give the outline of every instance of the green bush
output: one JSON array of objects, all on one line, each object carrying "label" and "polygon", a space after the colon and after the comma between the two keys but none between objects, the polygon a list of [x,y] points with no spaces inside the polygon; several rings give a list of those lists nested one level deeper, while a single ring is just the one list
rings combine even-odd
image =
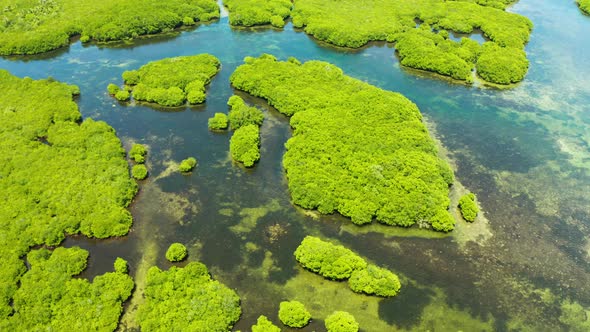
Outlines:
[{"label": "green bush", "polygon": [[120,90],[116,92],[115,97],[117,100],[122,101],[128,101],[130,98],[130,94],[128,91],[124,90]]},{"label": "green bush", "polygon": [[176,262],[181,261],[185,259],[187,255],[187,249],[183,244],[179,243],[172,243],[166,252],[165,257],[171,262]]},{"label": "green bush", "polygon": [[134,100],[142,101],[153,102],[163,106],[174,107],[183,105],[187,100],[191,104],[201,103],[205,101],[205,87],[210,81],[212,77],[216,75],[220,67],[220,61],[215,57],[208,54],[200,54],[200,55],[169,58],[151,62],[143,66],[137,70],[129,71],[125,71],[122,75],[124,82],[131,87]]},{"label": "green bush", "polygon": [[[81,114],[71,96],[79,93],[79,88],[51,80],[34,80],[30,78],[18,78],[0,69],[0,104],[2,108],[0,116],[0,195],[3,199],[0,209],[0,259],[3,263],[0,272],[0,322],[19,309],[10,305],[15,292],[22,286],[21,277],[27,270],[22,257],[34,246],[58,246],[68,234],[80,234],[88,237],[103,238],[126,235],[132,223],[132,216],[126,208],[137,192],[137,184],[130,177],[124,150],[112,127],[103,122],[90,119],[81,120]],[[41,327],[28,329],[17,324],[9,328],[0,326],[1,331],[50,330],[45,324]],[[13,320],[30,319],[33,315],[29,312]],[[38,284],[37,293],[41,289],[46,285]],[[97,330],[83,327],[78,330]],[[104,319],[108,320],[110,316],[105,313]]]},{"label": "green bush", "polygon": [[480,209],[479,208],[476,202],[476,197],[474,193],[469,193],[462,196],[459,201],[458,205],[460,209],[462,215],[465,220],[470,222],[474,221]]},{"label": "green bush", "polygon": [[257,319],[257,324],[253,325],[251,329],[252,331],[253,332],[279,332],[281,331],[279,327],[275,326],[266,316],[262,315]]},{"label": "green bush", "polygon": [[197,165],[197,161],[196,158],[192,157],[189,157],[189,158],[182,160],[182,161],[179,166],[179,171],[182,172],[189,172],[193,170],[196,166]]},{"label": "green bush", "polygon": [[264,119],[264,115],[260,110],[255,107],[250,107],[245,103],[241,97],[234,95],[229,98],[228,103],[230,107],[229,118],[230,127],[232,130],[236,130],[241,127],[247,125],[252,124],[260,127]]},{"label": "green bush", "polygon": [[529,63],[526,57],[526,53],[521,49],[509,47],[501,47],[493,43],[489,42],[483,45],[481,56],[478,58],[476,66],[478,75],[485,80],[493,83],[502,84],[509,84],[518,82],[523,80],[528,70]]},{"label": "green bush", "polygon": [[590,0],[578,0],[576,1],[579,7],[585,14],[590,15]]},{"label": "green bush", "polygon": [[227,129],[228,125],[228,117],[226,114],[222,113],[216,113],[213,117],[208,119],[208,128],[211,130],[222,130]]},{"label": "green bush", "polygon": [[325,320],[325,326],[328,332],[358,332],[359,328],[359,324],[355,320],[354,316],[347,312],[341,311],[336,311],[329,315]]},{"label": "green bush", "polygon": [[119,93],[120,87],[112,83],[110,83],[107,87],[108,93],[113,96],[116,95],[118,91]]},{"label": "green bush", "polygon": [[353,271],[349,280],[348,281],[349,286],[354,292],[363,293],[370,295],[376,295],[384,297],[391,297],[397,295],[401,287],[398,277],[390,271],[370,264],[365,269]]},{"label": "green bush", "polygon": [[138,180],[142,180],[148,177],[148,171],[145,165],[141,164],[135,164],[137,165],[133,165],[132,169],[132,173],[131,171],[133,178],[134,178]]},{"label": "green bush", "polygon": [[119,257],[115,260],[114,267],[115,272],[125,274],[129,273],[128,272],[128,266],[127,261]]},{"label": "green bush", "polygon": [[229,21],[231,25],[238,26],[249,26],[271,24],[276,27],[283,27],[285,23],[284,20],[290,15],[292,4],[290,0],[224,0],[224,5],[228,8],[229,14]]},{"label": "green bush", "polygon": [[42,53],[68,45],[72,36],[81,35],[80,42],[85,43],[92,40],[100,42],[130,39],[145,35],[151,35],[172,30],[182,25],[193,25],[195,21],[207,21],[219,17],[219,8],[215,0],[169,0],[164,3],[157,0],[105,0],[100,2],[85,0],[58,0],[26,1],[8,0],[3,2],[3,23],[0,32],[0,54],[5,55]]},{"label": "green bush", "polygon": [[145,162],[145,157],[147,153],[147,150],[145,146],[141,144],[134,143],[131,148],[129,152],[129,155],[131,159],[140,164]]},{"label": "green bush", "polygon": [[350,250],[340,245],[335,245],[312,236],[306,236],[294,253],[296,259],[303,267],[321,275],[326,278],[337,280],[347,279],[351,277],[352,273],[357,270],[361,270],[366,268],[367,264],[363,259]]},{"label": "green bush", "polygon": [[230,152],[233,159],[243,163],[245,167],[251,167],[260,159],[259,144],[259,129],[256,125],[250,124],[239,128],[235,131],[230,140]]},{"label": "green bush", "polygon": [[281,113],[291,117],[290,123],[294,136],[287,141],[283,164],[287,174],[289,190],[295,204],[327,214],[337,211],[356,224],[370,223],[374,219],[384,224],[408,227],[419,221],[430,222],[435,230],[448,231],[453,230],[454,222],[448,210],[450,202],[448,196],[449,186],[453,181],[453,174],[447,163],[438,157],[436,147],[422,121],[422,117],[416,105],[398,93],[385,91],[347,76],[338,68],[326,62],[310,61],[301,65],[294,61],[280,62],[266,54],[258,59],[250,58],[231,75],[230,80],[234,87],[265,99]]},{"label": "green bush", "polygon": [[308,325],[311,315],[306,309],[302,303],[298,301],[284,301],[280,303],[278,316],[283,324],[290,327],[301,328]]},{"label": "green bush", "polygon": [[167,271],[163,271],[156,267],[150,268],[147,275],[147,282],[145,292],[145,301],[140,306],[138,312],[139,324],[142,332],[163,331],[196,331],[219,332],[231,331],[233,325],[240,317],[241,313],[239,297],[234,291],[217,281],[212,280],[205,265],[197,262],[191,262],[183,268],[172,267]]}]

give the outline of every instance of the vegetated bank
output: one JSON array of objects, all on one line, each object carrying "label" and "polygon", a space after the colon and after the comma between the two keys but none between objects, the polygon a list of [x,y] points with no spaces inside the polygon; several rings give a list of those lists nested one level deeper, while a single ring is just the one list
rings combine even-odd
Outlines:
[{"label": "vegetated bank", "polygon": [[231,25],[238,26],[246,26],[246,27],[258,25],[272,24],[275,27],[282,28],[285,23],[285,19],[290,15],[292,4],[290,0],[224,0],[223,3],[227,7],[229,14],[229,21]]},{"label": "vegetated bank", "polygon": [[576,1],[579,7],[585,14],[590,15],[590,0],[578,0]]},{"label": "vegetated bank", "polygon": [[132,97],[138,101],[153,102],[163,106],[180,106],[186,103],[193,104],[203,103],[206,98],[205,87],[215,75],[219,72],[221,65],[220,61],[214,56],[209,54],[199,54],[199,55],[168,58],[150,62],[136,70],[127,71],[123,72],[122,77],[127,88],[132,91]]},{"label": "vegetated bank", "polygon": [[[86,263],[86,254],[71,251],[55,253],[40,251],[29,255],[28,260],[33,266],[27,273],[22,258],[32,246],[41,245],[56,246],[68,235],[80,233],[90,237],[103,238],[128,234],[133,218],[126,208],[137,191],[137,184],[130,177],[124,150],[113,129],[105,123],[87,119],[80,123],[81,115],[72,97],[80,92],[77,87],[50,80],[37,80],[17,78],[6,71],[0,71],[1,106],[0,121],[0,197],[0,259],[2,266],[0,273],[0,320],[4,324],[13,324],[4,322],[15,310],[26,319],[38,318],[38,323],[46,327],[49,301],[59,301],[53,313],[59,321],[64,321],[61,305],[76,306],[69,302],[58,298],[77,295],[82,302],[89,286],[80,280],[73,281],[72,288],[64,289],[64,282],[82,270]],[[46,264],[55,264],[62,270],[48,277],[59,281],[44,284],[30,283],[24,279],[37,274],[35,266],[42,270]],[[26,304],[18,305],[18,300],[42,295],[43,309],[30,309],[29,305],[37,306],[26,299]],[[128,287],[127,278],[118,278],[112,283]],[[122,290],[116,301],[126,298]],[[75,260],[71,255],[85,256]]]},{"label": "vegetated bank", "polygon": [[264,55],[259,58],[246,57],[245,64],[237,68],[229,80],[236,88],[265,99],[278,110],[291,118],[293,137],[288,140],[283,161],[293,202],[307,209],[317,209],[326,215],[337,211],[357,224],[370,223],[373,218],[384,224],[409,227],[417,223],[422,227],[430,227],[439,231],[453,230],[455,222],[448,209],[450,203],[448,192],[453,180],[453,174],[447,163],[438,157],[435,144],[429,135],[417,106],[400,94],[383,90],[347,76],[336,66],[320,61],[310,61],[301,65],[296,59],[280,62],[270,55]]},{"label": "vegetated bank", "polygon": [[0,55],[35,54],[49,51],[68,45],[72,36],[81,35],[81,42],[95,41],[104,42],[136,38],[140,36],[170,31],[183,25],[187,26],[194,25],[197,21],[206,22],[219,17],[219,8],[215,0],[116,0],[93,1],[83,0],[36,0],[30,1],[8,0],[3,2],[3,19],[0,25]]},{"label": "vegetated bank", "polygon": [[[339,46],[358,48],[371,41],[382,41],[395,42],[401,64],[408,67],[429,71],[468,82],[472,82],[472,71],[475,67],[480,78],[489,82],[499,84],[508,84],[521,81],[527,73],[529,63],[524,49],[533,26],[528,18],[493,7],[504,8],[509,1],[477,1],[490,7],[467,1],[417,0],[370,0],[360,5],[357,1],[343,0],[296,0],[292,14],[294,27],[304,28],[305,32],[320,40]],[[490,41],[481,45],[470,39],[464,37],[459,43],[449,39],[449,31],[461,33],[470,33],[479,28]],[[421,22],[420,28],[416,30],[416,20]]]}]

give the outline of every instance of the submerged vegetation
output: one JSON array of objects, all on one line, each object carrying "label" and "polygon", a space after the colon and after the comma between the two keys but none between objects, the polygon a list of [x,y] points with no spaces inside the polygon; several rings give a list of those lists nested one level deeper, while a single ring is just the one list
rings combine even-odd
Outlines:
[{"label": "submerged vegetation", "polygon": [[395,296],[399,292],[401,285],[397,276],[388,270],[369,264],[362,258],[350,250],[340,245],[335,245],[329,242],[324,241],[316,237],[307,236],[296,250],[294,254],[297,261],[304,267],[329,279],[336,280],[348,279],[348,285],[354,292],[387,297]]},{"label": "submerged vegetation", "polygon": [[237,68],[230,79],[235,87],[265,99],[282,113],[292,117],[290,123],[293,128],[293,137],[288,140],[283,161],[287,174],[289,187],[294,203],[308,209],[316,209],[325,214],[336,212],[348,217],[356,224],[370,223],[373,218],[384,224],[409,227],[420,221],[438,231],[451,231],[454,227],[455,221],[447,210],[450,203],[448,192],[453,180],[453,174],[447,163],[438,157],[436,147],[421,119],[417,106],[398,93],[385,91],[345,75],[339,68],[326,62],[310,61],[300,66],[297,61],[279,62],[271,55],[264,55],[257,59],[246,57],[244,65]]},{"label": "submerged vegetation", "polygon": [[78,88],[51,80],[33,80],[29,78],[19,79],[5,71],[0,71],[1,104],[0,119],[0,196],[0,259],[3,263],[0,273],[0,320],[10,315],[14,308],[9,305],[18,286],[21,275],[25,272],[25,264],[19,257],[25,255],[32,246],[41,245],[56,246],[68,235],[80,233],[90,237],[102,238],[126,235],[132,223],[132,216],[126,208],[137,191],[137,184],[130,178],[124,150],[113,129],[105,123],[87,119],[80,123],[81,115],[71,96],[79,93]]},{"label": "submerged vegetation", "polygon": [[217,58],[208,54],[201,54],[193,56],[184,56],[164,59],[148,63],[137,70],[125,71],[122,75],[124,81],[132,90],[132,95],[135,100],[153,102],[163,106],[176,107],[186,103],[193,104],[203,103],[206,97],[205,92],[205,87],[220,69],[221,64]]},{"label": "submerged vegetation", "polygon": [[245,26],[247,27],[257,25],[271,24],[276,27],[282,28],[285,24],[284,20],[289,16],[292,5],[291,1],[287,0],[224,0],[223,3],[228,8],[229,14],[229,21],[231,25],[238,26]]},{"label": "submerged vegetation", "polygon": [[355,320],[354,316],[347,312],[341,311],[337,311],[328,316],[325,320],[325,326],[328,332],[358,332],[359,328],[359,324]]},{"label": "submerged vegetation", "polygon": [[156,267],[149,268],[145,293],[146,300],[139,309],[139,320],[142,331],[206,331],[217,332],[228,331],[238,320],[241,314],[240,299],[235,292],[216,280],[212,280],[205,265],[198,262],[191,262],[182,269],[174,266],[167,271],[163,271]]},{"label": "submerged vegetation", "polygon": [[[396,47],[399,52],[401,63],[409,67],[431,71],[460,80],[472,81],[471,70],[475,66],[480,77],[489,82],[501,84],[515,83],[522,80],[528,69],[528,61],[524,52],[524,47],[528,40],[532,27],[531,21],[524,17],[497,8],[504,8],[506,2],[471,1],[419,1],[399,0],[395,1],[371,0],[360,6],[358,2],[349,0],[296,0],[292,14],[293,26],[302,28],[317,39],[336,45],[357,48],[366,44],[370,41],[382,41],[397,42]],[[462,33],[472,33],[475,29],[480,29],[489,40],[481,49],[464,37],[461,42],[450,41],[446,30]],[[416,29],[416,18],[422,22],[420,29]],[[510,64],[507,60],[516,55],[515,62]],[[478,61],[478,57],[485,57],[482,62]]]},{"label": "submerged vegetation", "polygon": [[133,280],[126,273],[126,261],[124,271],[118,258],[115,264],[115,272],[109,272],[95,277],[92,282],[81,278],[72,278],[84,270],[87,264],[88,252],[77,247],[69,248],[58,247],[53,252],[44,248],[30,251],[26,257],[31,268],[20,278],[20,288],[15,292],[12,305],[14,312],[12,316],[0,318],[0,331],[113,331],[117,328],[119,319],[122,312],[122,303],[129,297],[134,286]]},{"label": "submerged vegetation", "polygon": [[81,42],[95,41],[104,42],[136,38],[140,36],[170,31],[183,25],[193,25],[195,21],[207,21],[219,17],[219,8],[214,0],[172,0],[164,2],[156,0],[110,0],[102,1],[56,0],[37,0],[29,1],[9,0],[3,2],[3,19],[0,25],[0,54],[4,55],[41,53],[59,48],[70,44],[70,37],[81,35]]},{"label": "submerged vegetation", "polygon": [[468,193],[461,197],[458,203],[459,208],[463,217],[466,221],[473,222],[475,219],[479,211],[479,208],[476,202],[476,196],[472,193]]},{"label": "submerged vegetation", "polygon": [[302,303],[298,301],[284,301],[280,303],[279,310],[278,314],[279,318],[283,324],[290,327],[301,328],[307,326],[311,318],[311,314],[310,314]]}]

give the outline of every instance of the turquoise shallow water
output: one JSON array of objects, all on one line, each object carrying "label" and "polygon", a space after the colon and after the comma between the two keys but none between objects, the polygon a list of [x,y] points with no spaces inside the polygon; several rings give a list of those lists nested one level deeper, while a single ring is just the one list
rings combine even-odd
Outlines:
[{"label": "turquoise shallow water", "polygon": [[[279,301],[296,298],[307,304],[316,318],[308,330],[322,330],[324,314],[345,308],[357,316],[363,331],[406,329],[439,331],[516,330],[567,330],[573,328],[560,323],[561,303],[568,298],[590,308],[590,245],[586,237],[590,228],[590,91],[590,18],[582,15],[573,2],[522,0],[509,10],[528,16],[536,25],[526,50],[532,65],[524,82],[510,90],[469,87],[400,68],[392,45],[377,42],[359,50],[339,49],[320,43],[287,25],[284,31],[269,29],[231,29],[226,18],[173,36],[153,38],[127,45],[85,46],[75,42],[70,48],[35,57],[0,59],[0,66],[16,75],[43,78],[48,76],[80,86],[79,106],[83,116],[108,121],[126,145],[133,140],[149,145],[148,166],[151,174],[131,208],[136,220],[131,234],[124,238],[97,241],[80,237],[69,237],[64,246],[79,245],[92,251],[86,278],[107,271],[117,255],[129,259],[132,274],[153,263],[165,268],[164,251],[172,241],[187,243],[191,259],[200,259],[209,266],[214,276],[232,287],[242,296],[243,315],[235,329],[247,330],[260,313],[275,321]],[[342,68],[347,74],[386,89],[400,92],[417,104],[456,168],[456,176],[461,185],[477,194],[487,220],[472,226],[462,224],[448,236],[394,229],[382,235],[383,228],[356,228],[339,216],[315,217],[291,206],[281,163],[284,142],[290,137],[288,120],[262,101],[240,93],[249,102],[265,109],[266,119],[262,129],[262,160],[252,171],[233,165],[228,155],[229,134],[208,132],[206,120],[216,112],[225,112],[227,99],[233,92],[227,78],[246,56],[255,56],[268,52],[283,60],[292,55],[303,61],[314,59],[331,62]],[[106,94],[107,83],[121,83],[120,73],[159,58],[208,52],[222,60],[222,69],[208,88],[207,104],[191,108],[167,109],[118,103]],[[371,299],[349,292],[343,284],[326,282],[297,267],[291,253],[306,234],[315,234],[342,242],[378,264],[392,269],[402,276],[403,288],[400,295],[388,300]],[[165,171],[187,156],[196,156],[200,164],[190,177]]]}]

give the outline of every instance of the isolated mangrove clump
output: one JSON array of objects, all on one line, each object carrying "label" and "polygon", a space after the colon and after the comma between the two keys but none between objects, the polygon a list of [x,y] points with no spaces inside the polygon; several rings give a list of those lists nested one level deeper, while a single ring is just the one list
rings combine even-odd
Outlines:
[{"label": "isolated mangrove clump", "polygon": [[152,61],[136,70],[126,71],[122,73],[123,82],[130,87],[134,100],[152,102],[163,106],[174,107],[184,105],[188,100],[188,104],[197,104],[205,102],[205,87],[220,69],[221,63],[217,58],[209,54],[201,54],[193,56],[183,56]]},{"label": "isolated mangrove clump", "polygon": [[148,172],[147,167],[143,164],[135,164],[137,165],[133,165],[131,172],[133,177],[138,180],[142,180],[148,177]]},{"label": "isolated mangrove clump", "polygon": [[147,154],[147,150],[145,146],[141,144],[134,143],[131,148],[129,152],[129,157],[137,163],[141,164],[145,162],[145,157]]},{"label": "isolated mangrove clump", "polygon": [[290,327],[301,328],[307,325],[311,319],[311,315],[302,303],[298,301],[284,301],[280,303],[278,316],[283,324]]},{"label": "isolated mangrove clump", "polygon": [[260,158],[259,143],[260,145],[259,136],[259,127],[253,124],[249,124],[236,129],[230,140],[230,152],[233,159],[244,164],[245,167],[252,167]]},{"label": "isolated mangrove clump", "polygon": [[251,327],[252,331],[253,332],[281,332],[280,328],[273,324],[266,316],[262,315],[257,319],[257,324],[256,324]]},{"label": "isolated mangrove clump", "polygon": [[197,161],[196,158],[192,157],[189,157],[189,158],[182,160],[179,166],[179,171],[184,173],[192,171],[196,166],[197,165]]},{"label": "isolated mangrove clump", "polygon": [[[355,224],[367,224],[375,220],[383,224],[409,227],[420,221],[430,224],[434,230],[448,232],[454,228],[455,221],[448,210],[450,203],[448,195],[454,176],[448,164],[437,155],[437,149],[424,124],[417,106],[400,94],[383,90],[347,76],[336,66],[320,61],[309,61],[303,64],[293,61],[279,62],[274,56],[266,54],[258,58],[247,57],[231,76],[230,80],[234,87],[266,100],[280,112],[291,117],[290,123],[294,135],[287,141],[283,162],[287,175],[289,190],[295,204],[327,214],[338,212],[347,217]],[[254,142],[257,135],[253,131],[249,144],[239,144],[257,156]]]},{"label": "isolated mangrove clump", "polygon": [[359,328],[359,324],[355,320],[354,316],[347,312],[341,311],[336,311],[329,315],[325,320],[325,326],[328,332],[358,332]]},{"label": "isolated mangrove clump", "polygon": [[141,36],[171,31],[182,25],[193,25],[195,21],[207,21],[219,17],[219,8],[215,0],[167,0],[164,5],[160,0],[121,0],[91,1],[87,0],[71,1],[64,0],[18,1],[4,1],[3,24],[0,30],[0,55],[33,54],[42,53],[68,45],[71,37],[79,35],[82,43],[92,41],[103,42],[132,39]]},{"label": "isolated mangrove clump", "polygon": [[476,202],[476,197],[474,193],[469,193],[462,196],[459,201],[458,205],[462,215],[465,220],[472,222],[474,221],[480,209],[479,208]]},{"label": "isolated mangrove clump", "polygon": [[230,331],[241,316],[240,299],[234,291],[216,280],[212,280],[205,265],[198,262],[191,262],[183,268],[173,266],[167,271],[163,271],[154,266],[149,269],[147,276],[147,285],[145,291],[145,302],[140,305],[138,313],[138,318],[141,331],[149,332],[156,331],[200,331],[223,332]]},{"label": "isolated mangrove clump", "polygon": [[187,249],[183,244],[179,243],[172,243],[167,250],[165,255],[167,260],[171,262],[177,262],[181,261],[185,259],[187,255]]},{"label": "isolated mangrove clump", "polygon": [[229,122],[228,117],[226,114],[222,113],[216,113],[213,117],[208,119],[208,128],[211,130],[224,130],[228,128],[228,124]]}]

